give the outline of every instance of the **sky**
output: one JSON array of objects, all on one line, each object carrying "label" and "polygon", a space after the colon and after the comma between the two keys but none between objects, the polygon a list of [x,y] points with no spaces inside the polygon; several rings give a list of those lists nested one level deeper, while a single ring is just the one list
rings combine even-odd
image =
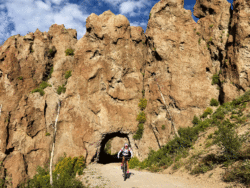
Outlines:
[{"label": "sky", "polygon": [[[42,32],[49,32],[49,27],[53,24],[59,25],[64,24],[66,29],[72,28],[77,30],[77,39],[80,40],[86,32],[86,28],[85,26],[87,17],[92,13],[99,15],[108,10],[112,12],[116,15],[120,14],[125,16],[129,21],[131,26],[141,26],[146,33],[146,29],[150,11],[156,3],[161,0],[0,0],[0,46],[11,36],[19,34],[23,36],[30,32],[34,32],[38,29]],[[193,8],[195,4],[196,0],[184,0],[184,8],[191,11],[193,14]],[[193,20],[197,23],[198,19],[192,14]],[[228,0],[231,4],[234,0]]]}]

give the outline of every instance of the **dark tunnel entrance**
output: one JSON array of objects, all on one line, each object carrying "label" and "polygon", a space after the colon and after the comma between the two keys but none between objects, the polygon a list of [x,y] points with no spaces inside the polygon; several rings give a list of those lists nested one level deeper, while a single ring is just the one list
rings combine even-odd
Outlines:
[{"label": "dark tunnel entrance", "polygon": [[[117,132],[115,133],[106,134],[103,140],[101,141],[100,146],[99,158],[97,159],[97,163],[103,164],[112,163],[117,163],[122,161],[122,159],[118,159],[117,156],[118,151],[119,153],[119,150],[118,149],[116,154],[108,154],[105,150],[105,146],[110,139],[117,137],[121,138],[125,138],[128,140],[126,141],[130,147],[130,144],[129,140],[128,135],[123,133]],[[91,162],[94,162],[97,156],[97,151],[95,155],[92,159]],[[122,145],[125,143],[120,144]],[[122,147],[118,148],[120,149]]]}]

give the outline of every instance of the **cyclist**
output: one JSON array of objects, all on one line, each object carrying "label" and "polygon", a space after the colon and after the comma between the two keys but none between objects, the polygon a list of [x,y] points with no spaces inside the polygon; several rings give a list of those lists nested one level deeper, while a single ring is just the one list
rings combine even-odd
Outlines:
[{"label": "cyclist", "polygon": [[[133,153],[131,148],[127,146],[129,145],[126,143],[125,143],[123,148],[121,148],[118,154],[118,159],[121,152],[121,157],[124,156],[129,157],[129,155],[131,159],[133,157]],[[129,173],[129,169],[128,160],[127,161],[127,173]],[[123,158],[121,166],[121,170],[123,168],[124,160],[124,158]]]}]

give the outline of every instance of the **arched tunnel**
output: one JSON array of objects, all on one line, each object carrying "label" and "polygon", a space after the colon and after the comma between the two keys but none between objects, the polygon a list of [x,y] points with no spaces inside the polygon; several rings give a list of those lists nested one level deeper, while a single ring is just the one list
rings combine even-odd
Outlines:
[{"label": "arched tunnel", "polygon": [[[91,162],[95,162],[93,161],[97,160],[97,163],[105,164],[109,163],[113,163],[120,162],[123,160],[117,158],[117,153],[115,154],[108,154],[105,150],[105,146],[110,139],[117,137],[121,138],[125,138],[127,139],[126,144],[127,142],[130,147],[130,144],[129,139],[127,134],[118,132],[113,133],[107,134],[106,134],[104,138],[101,142],[100,145],[100,147],[99,158],[97,154],[98,150],[92,159],[91,158]],[[117,152],[119,152],[119,151],[124,144],[125,143],[118,144],[121,146]]]}]

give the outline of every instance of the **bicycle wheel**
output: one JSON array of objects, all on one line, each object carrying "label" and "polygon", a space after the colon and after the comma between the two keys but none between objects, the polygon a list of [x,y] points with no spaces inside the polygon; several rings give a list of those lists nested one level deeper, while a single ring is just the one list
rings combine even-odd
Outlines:
[{"label": "bicycle wheel", "polygon": [[124,182],[126,180],[126,176],[127,168],[126,160],[125,159],[124,170]]}]

